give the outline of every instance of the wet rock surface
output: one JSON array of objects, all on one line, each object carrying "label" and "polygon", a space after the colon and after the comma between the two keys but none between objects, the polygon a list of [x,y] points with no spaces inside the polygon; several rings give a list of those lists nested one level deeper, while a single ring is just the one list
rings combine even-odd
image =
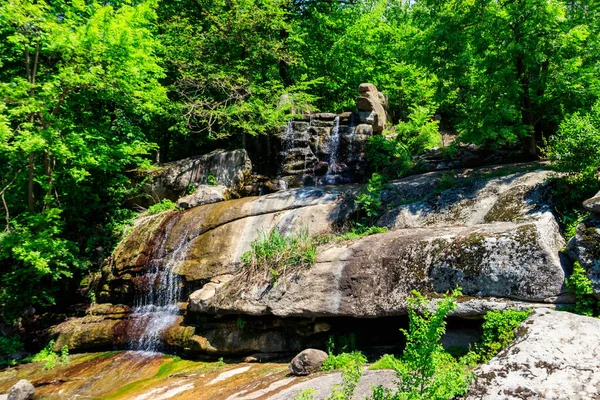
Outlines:
[{"label": "wet rock surface", "polygon": [[488,363],[475,370],[476,378],[465,397],[467,400],[494,399],[519,400],[566,399],[600,399],[600,320],[564,312],[560,312],[543,309],[537,309],[516,329],[515,340],[510,346],[503,350]]}]

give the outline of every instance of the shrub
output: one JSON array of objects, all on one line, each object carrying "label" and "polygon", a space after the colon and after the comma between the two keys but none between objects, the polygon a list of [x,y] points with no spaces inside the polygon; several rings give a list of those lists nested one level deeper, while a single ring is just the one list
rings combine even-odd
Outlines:
[{"label": "shrub", "polygon": [[393,355],[388,354],[384,354],[381,358],[371,365],[370,369],[373,370],[389,369],[396,370],[401,368],[401,361]]},{"label": "shrub", "polygon": [[418,154],[424,150],[442,146],[442,138],[439,129],[439,121],[433,120],[434,106],[417,106],[410,107],[410,113],[406,122],[401,122],[397,125],[398,137],[403,143],[407,143],[411,154]]},{"label": "shrub", "polygon": [[328,357],[323,364],[322,369],[324,371],[338,370],[343,369],[354,366],[361,366],[366,364],[367,360],[365,356],[359,351],[354,351],[350,352],[346,352],[335,355],[330,352]]},{"label": "shrub", "polygon": [[488,361],[505,348],[514,340],[514,331],[529,315],[529,311],[506,310],[504,311],[489,311],[484,318],[485,322],[482,326],[483,331],[482,336],[482,341],[476,346],[475,353],[475,360],[483,363]]},{"label": "shrub", "polygon": [[317,393],[314,389],[310,388],[302,391],[296,395],[293,399],[294,400],[313,400],[314,397]]},{"label": "shrub", "polygon": [[406,146],[394,138],[389,138],[383,135],[374,135],[368,139],[365,150],[366,159],[371,169],[376,173],[393,178],[401,176],[407,173],[412,166],[410,155]]},{"label": "shrub", "polygon": [[14,336],[0,337],[0,365],[8,365],[15,364],[15,361],[12,357],[14,354],[23,351],[23,344],[20,339],[19,335],[12,335]]},{"label": "shrub", "polygon": [[154,215],[163,212],[177,209],[177,204],[172,201],[168,199],[162,199],[160,203],[157,203],[149,207],[146,212],[147,215]]},{"label": "shrub", "polygon": [[60,354],[54,351],[55,342],[52,339],[47,346],[34,356],[31,360],[31,362],[43,362],[45,370],[53,369],[57,363],[68,364],[69,358],[68,348],[66,345],[62,347]]},{"label": "shrub", "polygon": [[572,275],[566,280],[566,284],[569,291],[575,295],[575,305],[573,311],[578,314],[588,316],[597,316],[599,308],[598,305],[598,300],[593,296],[592,281],[586,276],[586,271],[579,262],[575,262]]},{"label": "shrub", "polygon": [[362,364],[353,364],[342,367],[342,381],[343,381],[341,385],[336,384],[333,388],[330,396],[325,400],[353,400],[354,392],[362,375]]},{"label": "shrub", "polygon": [[589,113],[584,114],[576,113],[564,119],[559,128],[558,133],[551,138],[549,145],[549,156],[557,170],[578,174],[585,176],[595,176],[600,165],[600,103],[596,103]]},{"label": "shrub", "polygon": [[374,220],[380,216],[383,211],[383,205],[381,199],[381,192],[383,189],[384,181],[383,176],[377,173],[373,173],[363,192],[358,195],[355,201],[359,208],[366,215],[368,224],[371,225]]},{"label": "shrub", "polygon": [[465,393],[471,378],[469,370],[465,364],[455,359],[443,350],[440,340],[446,329],[445,316],[456,307],[456,298],[462,293],[457,289],[440,300],[433,309],[428,301],[419,293],[415,291],[409,301],[409,330],[400,330],[405,334],[407,341],[406,347],[401,359],[397,362],[392,363],[399,379],[397,383],[397,390],[392,390],[381,387],[375,387],[372,394],[371,400],[447,400],[461,394]]},{"label": "shrub", "polygon": [[218,181],[212,171],[212,169],[207,176],[207,184],[212,186],[216,186],[219,184]]},{"label": "shrub", "polygon": [[289,267],[313,266],[316,258],[316,245],[309,235],[307,230],[300,231],[288,236],[283,236],[277,228],[276,228],[267,233],[261,232],[258,238],[251,243],[251,249],[243,254],[241,260],[245,267],[252,270],[268,270],[271,276],[272,284]]}]

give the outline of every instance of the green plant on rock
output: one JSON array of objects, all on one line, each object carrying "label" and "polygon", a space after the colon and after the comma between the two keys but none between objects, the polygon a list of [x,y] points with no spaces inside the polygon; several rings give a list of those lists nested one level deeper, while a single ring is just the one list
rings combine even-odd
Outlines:
[{"label": "green plant on rock", "polygon": [[147,210],[146,213],[148,215],[153,215],[161,213],[167,211],[172,210],[176,210],[178,205],[174,202],[168,199],[162,199],[161,202],[155,204],[150,206]]},{"label": "green plant on rock", "polygon": [[293,399],[294,400],[313,400],[315,395],[318,393],[313,389],[311,388],[302,391],[297,394]]},{"label": "green plant on rock", "polygon": [[409,330],[400,330],[405,334],[407,342],[406,347],[402,356],[397,363],[392,364],[399,379],[396,390],[387,389],[380,386],[374,388],[371,400],[447,400],[466,392],[471,376],[469,369],[464,363],[456,360],[441,347],[440,340],[446,329],[445,319],[448,313],[456,308],[456,298],[462,293],[457,289],[450,294],[445,296],[433,306],[424,296],[414,290],[409,302]]},{"label": "green plant on rock", "polygon": [[212,186],[216,186],[219,184],[217,179],[211,170],[208,174],[206,180],[208,185]]},{"label": "green plant on rock", "polygon": [[352,366],[359,365],[364,365],[367,361],[366,357],[359,351],[354,351],[350,352],[344,352],[336,355],[336,354],[329,353],[328,357],[323,364],[321,369],[324,371],[341,370]]},{"label": "green plant on rock", "polygon": [[510,309],[503,311],[490,311],[486,313],[482,327],[483,332],[481,342],[476,346],[475,351],[466,357],[471,357],[471,361],[484,363],[488,361],[505,348],[514,340],[514,331],[529,315],[531,311],[519,311]]},{"label": "green plant on rock", "polygon": [[598,316],[600,308],[598,300],[593,295],[592,281],[587,276],[586,271],[579,262],[575,262],[572,275],[566,280],[566,284],[569,291],[575,295],[575,303],[573,311],[578,314],[586,316]]},{"label": "green plant on rock", "polygon": [[346,365],[342,369],[342,385],[337,384],[333,386],[330,396],[325,400],[352,400],[357,386],[363,374],[362,364],[358,363]]},{"label": "green plant on rock", "polygon": [[374,221],[377,218],[383,213],[383,204],[381,198],[381,193],[384,187],[384,180],[383,176],[377,173],[373,173],[363,192],[358,195],[355,202],[359,208],[366,216],[367,222],[371,225]]},{"label": "green plant on rock", "polygon": [[254,271],[259,270],[266,270],[270,276],[271,283],[274,284],[281,275],[285,274],[286,269],[292,267],[309,267],[314,264],[316,257],[316,246],[313,240],[308,234],[308,230],[304,230],[287,235],[282,235],[278,228],[274,228],[269,233],[261,232],[258,238],[251,243],[251,249],[244,253],[241,258],[243,265],[250,270]]},{"label": "green plant on rock", "polygon": [[406,146],[394,138],[387,137],[386,135],[376,135],[370,137],[367,142],[365,149],[365,153],[368,164],[372,171],[390,178],[397,178],[407,173],[412,166],[410,155]]},{"label": "green plant on rock", "polygon": [[47,370],[53,369],[57,363],[64,364],[62,365],[68,364],[69,360],[69,353],[68,348],[66,345],[62,347],[60,353],[54,351],[55,343],[52,339],[45,348],[44,348],[31,359],[31,362],[44,362],[44,369]]},{"label": "green plant on rock", "polygon": [[385,354],[378,360],[370,366],[370,369],[373,370],[390,369],[395,370],[401,367],[401,361],[393,355]]},{"label": "green plant on rock", "polygon": [[17,364],[13,357],[15,353],[23,351],[24,347],[19,336],[17,335],[10,336],[4,336],[0,337],[0,366],[7,365],[12,365]]}]

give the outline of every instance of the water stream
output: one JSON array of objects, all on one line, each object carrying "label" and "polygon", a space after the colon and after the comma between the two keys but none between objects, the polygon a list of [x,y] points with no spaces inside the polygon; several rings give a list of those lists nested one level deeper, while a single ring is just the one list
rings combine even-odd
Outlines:
[{"label": "water stream", "polygon": [[331,132],[330,137],[331,138],[330,145],[330,158],[328,168],[326,175],[330,176],[335,174],[337,166],[339,149],[340,145],[340,136],[339,131],[340,119],[337,115],[334,120],[334,125]]},{"label": "water stream", "polygon": [[[187,250],[186,245],[187,239],[185,235],[176,248],[166,259],[160,258],[151,261],[150,270],[145,275],[144,289],[142,293],[136,296],[132,318],[134,322],[135,338],[130,344],[130,349],[148,352],[156,352],[163,349],[162,335],[165,330],[176,323],[179,313],[178,301],[181,293],[181,277],[173,273],[173,267],[185,258]],[[168,237],[168,232],[161,244],[161,252],[163,255]]]}]

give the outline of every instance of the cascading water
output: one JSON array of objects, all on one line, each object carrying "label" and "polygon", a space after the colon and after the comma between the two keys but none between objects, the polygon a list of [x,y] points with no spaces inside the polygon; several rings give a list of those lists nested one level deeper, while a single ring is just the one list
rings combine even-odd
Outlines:
[{"label": "cascading water", "polygon": [[339,149],[340,145],[340,136],[339,131],[340,119],[337,115],[334,120],[334,125],[330,135],[331,139],[330,144],[330,159],[326,175],[330,176],[335,174],[335,169],[337,166]]},{"label": "cascading water", "polygon": [[[161,339],[164,331],[176,322],[179,314],[178,302],[181,290],[181,278],[172,272],[172,268],[185,258],[186,252],[186,239],[185,235],[173,252],[169,255],[167,260],[159,259],[150,261],[150,271],[144,275],[144,293],[136,297],[132,317],[135,325],[132,333],[135,339],[130,342],[131,349],[148,352],[158,352],[164,345]],[[168,233],[161,244],[161,252],[165,249]]]}]

